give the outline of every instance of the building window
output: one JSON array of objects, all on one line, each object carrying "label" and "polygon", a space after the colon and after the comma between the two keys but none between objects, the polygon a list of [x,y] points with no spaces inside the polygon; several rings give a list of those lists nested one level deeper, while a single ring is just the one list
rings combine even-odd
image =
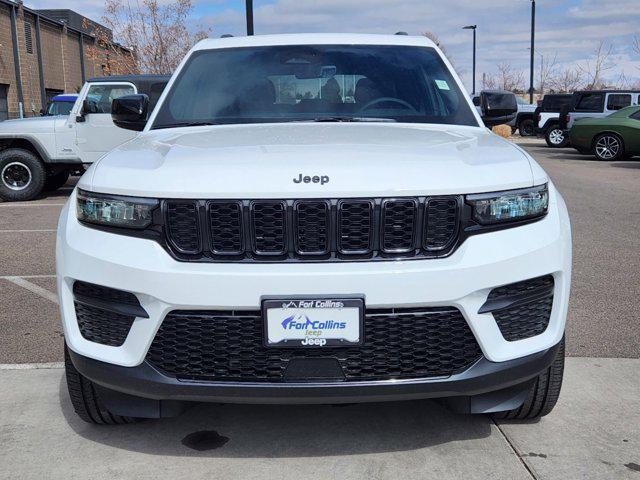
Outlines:
[{"label": "building window", "polygon": [[24,25],[26,49],[27,53],[32,54],[34,53],[33,48],[32,28],[31,24],[25,21]]}]

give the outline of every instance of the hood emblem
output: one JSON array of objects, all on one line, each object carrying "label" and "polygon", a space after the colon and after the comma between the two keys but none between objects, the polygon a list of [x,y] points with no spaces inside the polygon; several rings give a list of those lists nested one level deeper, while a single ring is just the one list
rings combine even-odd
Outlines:
[{"label": "hood emblem", "polygon": [[330,179],[328,175],[322,175],[304,176],[301,172],[296,179],[296,177],[293,178],[293,182],[298,184],[303,183],[319,183],[322,185],[329,183]]}]

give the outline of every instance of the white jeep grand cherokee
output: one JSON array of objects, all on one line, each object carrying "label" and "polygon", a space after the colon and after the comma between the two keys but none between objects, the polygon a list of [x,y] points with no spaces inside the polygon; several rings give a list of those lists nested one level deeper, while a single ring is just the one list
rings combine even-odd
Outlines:
[{"label": "white jeep grand cherokee", "polygon": [[113,119],[121,127],[144,130],[137,137],[107,154],[85,173],[60,216],[57,246],[58,288],[66,341],[67,382],[75,410],[86,422],[115,423],[174,415],[192,402],[333,403],[441,398],[456,411],[531,419],[549,413],[558,399],[564,363],[564,334],[571,273],[571,231],[564,201],[544,171],[523,150],[487,131],[448,61],[431,41],[423,37],[315,34],[204,40],[192,49],[173,76],[147,123],[147,96],[134,94],[113,101]]}]

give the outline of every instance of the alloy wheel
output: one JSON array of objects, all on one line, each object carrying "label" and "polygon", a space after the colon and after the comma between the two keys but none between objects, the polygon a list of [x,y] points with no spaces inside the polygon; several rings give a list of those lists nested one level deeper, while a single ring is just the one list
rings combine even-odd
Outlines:
[{"label": "alloy wheel", "polygon": [[617,157],[620,151],[621,147],[620,141],[615,137],[611,135],[606,135],[601,137],[600,137],[596,143],[595,149],[598,157],[604,160],[609,160]]},{"label": "alloy wheel", "polygon": [[32,179],[31,171],[28,166],[20,162],[11,162],[4,166],[0,175],[3,184],[8,188],[15,191],[23,190],[28,187]]},{"label": "alloy wheel", "polygon": [[561,145],[564,141],[564,135],[562,130],[560,129],[554,129],[550,131],[549,135],[549,139],[552,144],[557,145]]}]

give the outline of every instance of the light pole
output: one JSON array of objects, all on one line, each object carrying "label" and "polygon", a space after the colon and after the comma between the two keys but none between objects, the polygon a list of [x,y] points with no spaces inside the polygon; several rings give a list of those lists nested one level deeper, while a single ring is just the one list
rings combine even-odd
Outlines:
[{"label": "light pole", "polygon": [[535,0],[531,0],[531,42],[530,51],[531,49],[530,58],[530,86],[529,90],[530,96],[530,104],[533,104],[534,86],[534,64],[535,42]]},{"label": "light pole", "polygon": [[246,17],[247,31],[247,35],[250,36],[254,35],[253,9],[253,0],[246,0]]},{"label": "light pole", "polygon": [[465,29],[469,29],[473,30],[473,57],[472,78],[472,95],[475,95],[476,79],[476,35],[477,25],[469,25],[462,28]]}]

